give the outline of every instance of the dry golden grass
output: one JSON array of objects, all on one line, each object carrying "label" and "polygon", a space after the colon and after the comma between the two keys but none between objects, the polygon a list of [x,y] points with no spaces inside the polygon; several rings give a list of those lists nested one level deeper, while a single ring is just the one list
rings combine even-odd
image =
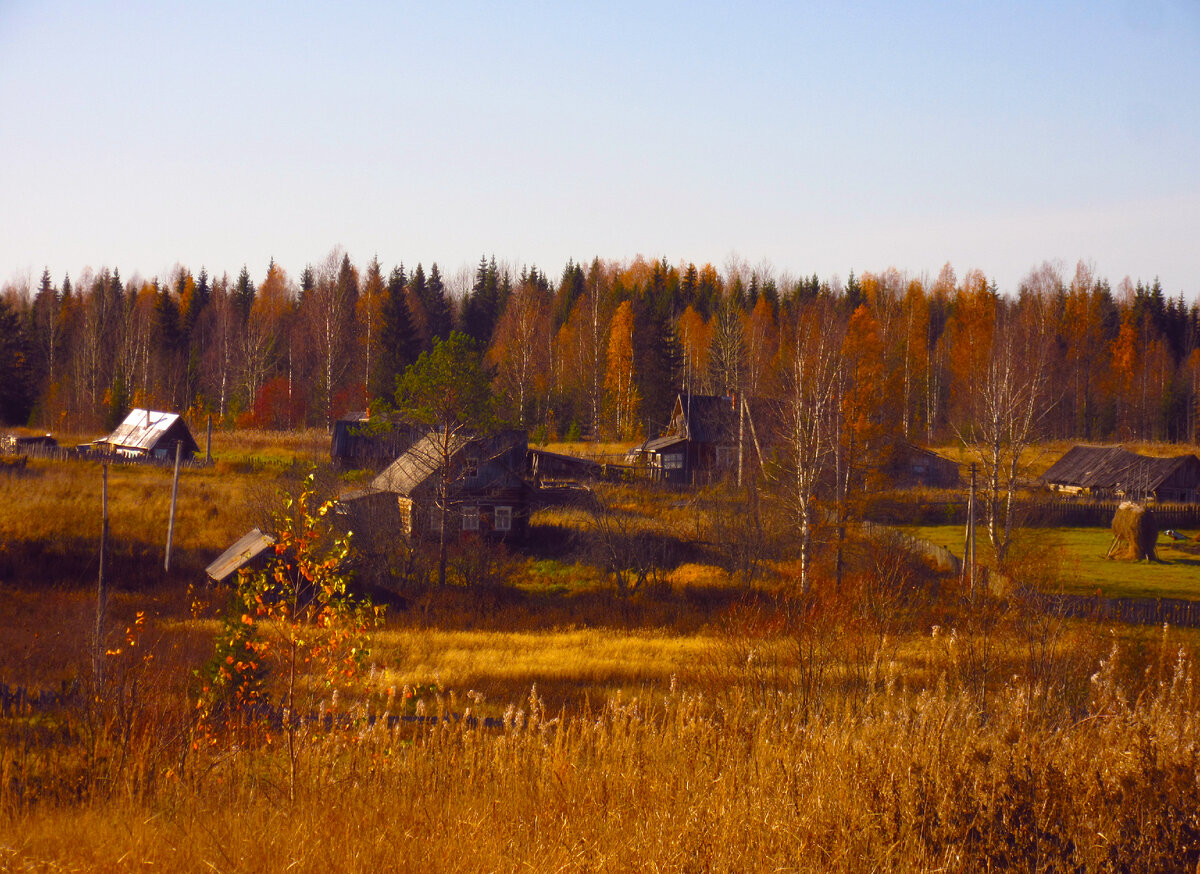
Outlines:
[{"label": "dry golden grass", "polygon": [[[145,866],[224,871],[509,870],[1194,870],[1200,858],[1200,692],[1195,685],[1195,633],[1118,631],[1032,612],[986,599],[966,605],[949,581],[888,586],[858,568],[837,588],[821,577],[810,600],[789,596],[787,560],[770,562],[777,576],[718,601],[703,602],[707,590],[731,594],[733,577],[703,560],[680,562],[659,590],[619,598],[567,558],[520,563],[527,591],[425,593],[377,630],[366,683],[326,699],[349,723],[330,731],[308,722],[292,737],[263,722],[205,735],[194,717],[192,672],[211,651],[214,622],[193,619],[182,586],[118,592],[111,601],[105,684],[66,707],[16,712],[0,718],[0,869],[119,870]],[[0,680],[46,689],[87,673],[92,605],[86,585],[42,590],[0,585]],[[238,536],[247,522],[244,490],[288,481],[294,460],[319,440],[264,435],[258,444],[191,478],[188,517],[217,505],[207,538]],[[152,547],[169,495],[169,472],[129,467],[121,473],[123,536]],[[617,487],[606,494],[641,529],[686,537],[709,500]],[[61,505],[66,520],[22,523],[19,514],[0,509],[0,530],[36,543],[37,532],[80,526],[93,499],[72,495],[69,476],[34,470],[46,493],[30,499],[43,513]],[[425,724],[381,718],[415,711],[403,687],[417,688],[423,711],[502,717],[503,729],[466,721]],[[577,627],[567,604],[585,601],[609,613],[593,627]],[[587,522],[579,510],[539,513],[539,523],[576,529]],[[137,610],[148,613],[147,625],[131,648],[123,635]]]},{"label": "dry golden grass", "polygon": [[[16,794],[27,772],[7,763],[0,795],[0,861],[8,868],[52,867],[96,869],[151,866],[225,870],[759,870],[1192,870],[1200,856],[1200,724],[1193,663],[1167,643],[1139,695],[1121,685],[1115,656],[1097,667],[1081,710],[1075,714],[1040,686],[1013,679],[996,687],[986,705],[952,678],[915,694],[884,678],[853,703],[815,709],[796,692],[762,691],[746,684],[711,689],[680,686],[637,697],[615,696],[593,710],[561,714],[545,710],[536,692],[510,708],[501,731],[457,723],[389,726],[384,719],[347,730],[301,730],[294,802],[288,800],[288,759],[277,742],[192,752],[150,781],[142,770],[86,800],[23,799]],[[155,751],[154,735],[139,736],[138,750]]]}]

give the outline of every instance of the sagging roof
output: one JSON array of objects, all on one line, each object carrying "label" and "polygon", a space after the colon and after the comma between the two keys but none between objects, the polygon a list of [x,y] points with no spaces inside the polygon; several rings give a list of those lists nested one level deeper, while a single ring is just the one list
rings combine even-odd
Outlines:
[{"label": "sagging roof", "polygon": [[259,528],[254,528],[231,546],[206,568],[206,574],[216,582],[221,582],[247,564],[276,543],[275,538],[262,532]]},{"label": "sagging roof", "polygon": [[[402,495],[411,495],[426,482],[439,470],[442,453],[442,435],[433,431],[420,439],[371,481],[371,490],[390,492]],[[471,442],[467,434],[459,433],[450,437],[449,455],[453,456]]]},{"label": "sagging roof", "polygon": [[412,495],[432,479],[440,469],[444,453],[454,459],[470,446],[478,447],[479,462],[495,460],[512,453],[518,460],[504,462],[513,465],[512,476],[519,479],[516,468],[525,462],[527,434],[524,430],[509,430],[485,436],[472,436],[464,432],[452,434],[448,448],[443,446],[443,434],[435,431],[428,433],[414,443],[398,458],[371,481],[370,488],[376,492],[389,492],[401,495]]},{"label": "sagging roof", "polygon": [[1039,481],[1046,485],[1062,485],[1090,489],[1121,489],[1127,491],[1153,491],[1185,468],[1200,465],[1200,459],[1193,455],[1185,455],[1168,458],[1162,458],[1140,455],[1118,447],[1078,445],[1072,448],[1043,474]]},{"label": "sagging roof", "polygon": [[688,438],[677,436],[667,435],[646,441],[639,449],[639,451],[658,452],[668,449],[676,445],[686,443]]},{"label": "sagging roof", "polygon": [[176,439],[183,440],[183,451],[194,453],[200,449],[178,414],[135,408],[111,434],[97,442],[113,447],[149,452],[174,428],[178,433]]}]

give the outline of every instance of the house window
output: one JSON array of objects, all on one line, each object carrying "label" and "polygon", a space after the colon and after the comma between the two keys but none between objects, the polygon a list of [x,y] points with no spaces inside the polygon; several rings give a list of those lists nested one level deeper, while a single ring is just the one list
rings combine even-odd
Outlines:
[{"label": "house window", "polygon": [[442,529],[442,513],[441,509],[437,507],[432,507],[430,513],[429,530],[434,533],[440,533]]},{"label": "house window", "polygon": [[730,446],[717,446],[715,449],[715,466],[719,469],[728,469],[734,467],[735,455],[735,448]]},{"label": "house window", "polygon": [[683,453],[670,453],[662,456],[662,465],[664,469],[671,470],[681,470],[683,467]]},{"label": "house window", "polygon": [[476,506],[468,506],[463,508],[462,521],[462,529],[465,531],[479,531],[479,508]]},{"label": "house window", "polygon": [[464,461],[462,472],[463,478],[474,478],[478,476],[479,458],[476,456],[467,456]]},{"label": "house window", "polygon": [[512,526],[512,508],[509,506],[497,506],[494,510],[494,529],[498,531],[510,531]]}]

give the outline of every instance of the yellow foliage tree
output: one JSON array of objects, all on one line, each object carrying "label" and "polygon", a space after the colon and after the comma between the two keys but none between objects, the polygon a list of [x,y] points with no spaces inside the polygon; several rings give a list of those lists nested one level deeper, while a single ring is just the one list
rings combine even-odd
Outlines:
[{"label": "yellow foliage tree", "polygon": [[617,309],[610,324],[605,380],[606,399],[612,431],[618,439],[626,440],[635,439],[638,431],[637,415],[640,404],[640,395],[634,380],[633,329],[633,315],[631,303],[625,300]]}]

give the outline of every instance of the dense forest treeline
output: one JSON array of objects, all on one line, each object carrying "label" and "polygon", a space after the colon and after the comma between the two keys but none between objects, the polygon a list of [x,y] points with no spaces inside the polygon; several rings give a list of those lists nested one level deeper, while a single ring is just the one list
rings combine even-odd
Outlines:
[{"label": "dense forest treeline", "polygon": [[[535,267],[513,270],[486,258],[448,284],[436,265],[383,269],[377,258],[362,267],[336,249],[293,279],[273,260],[258,281],[244,267],[236,278],[178,267],[166,278],[124,280],[107,268],[55,281],[48,268],[34,287],[6,286],[0,297],[0,412],[5,422],[68,432],[111,427],[132,405],[211,414],[224,423],[273,428],[326,425],[347,411],[392,398],[397,376],[438,338],[458,329],[474,339],[490,367],[495,391],[508,417],[540,436],[632,439],[662,430],[676,392],[784,396],[817,343],[837,357],[856,408],[885,430],[923,442],[947,439],[985,414],[977,387],[990,367],[1023,368],[1035,348],[1038,379],[1025,383],[1037,396],[1037,438],[1197,441],[1197,408],[1200,397],[1200,306],[1165,294],[1159,283],[1123,280],[1114,288],[1082,261],[1071,274],[1048,262],[1028,274],[1014,294],[1003,294],[977,269],[960,276],[947,264],[935,278],[889,270],[838,279],[776,277],[770,270],[653,261],[568,263],[555,280]],[[1019,333],[1023,354],[998,354]]]}]

